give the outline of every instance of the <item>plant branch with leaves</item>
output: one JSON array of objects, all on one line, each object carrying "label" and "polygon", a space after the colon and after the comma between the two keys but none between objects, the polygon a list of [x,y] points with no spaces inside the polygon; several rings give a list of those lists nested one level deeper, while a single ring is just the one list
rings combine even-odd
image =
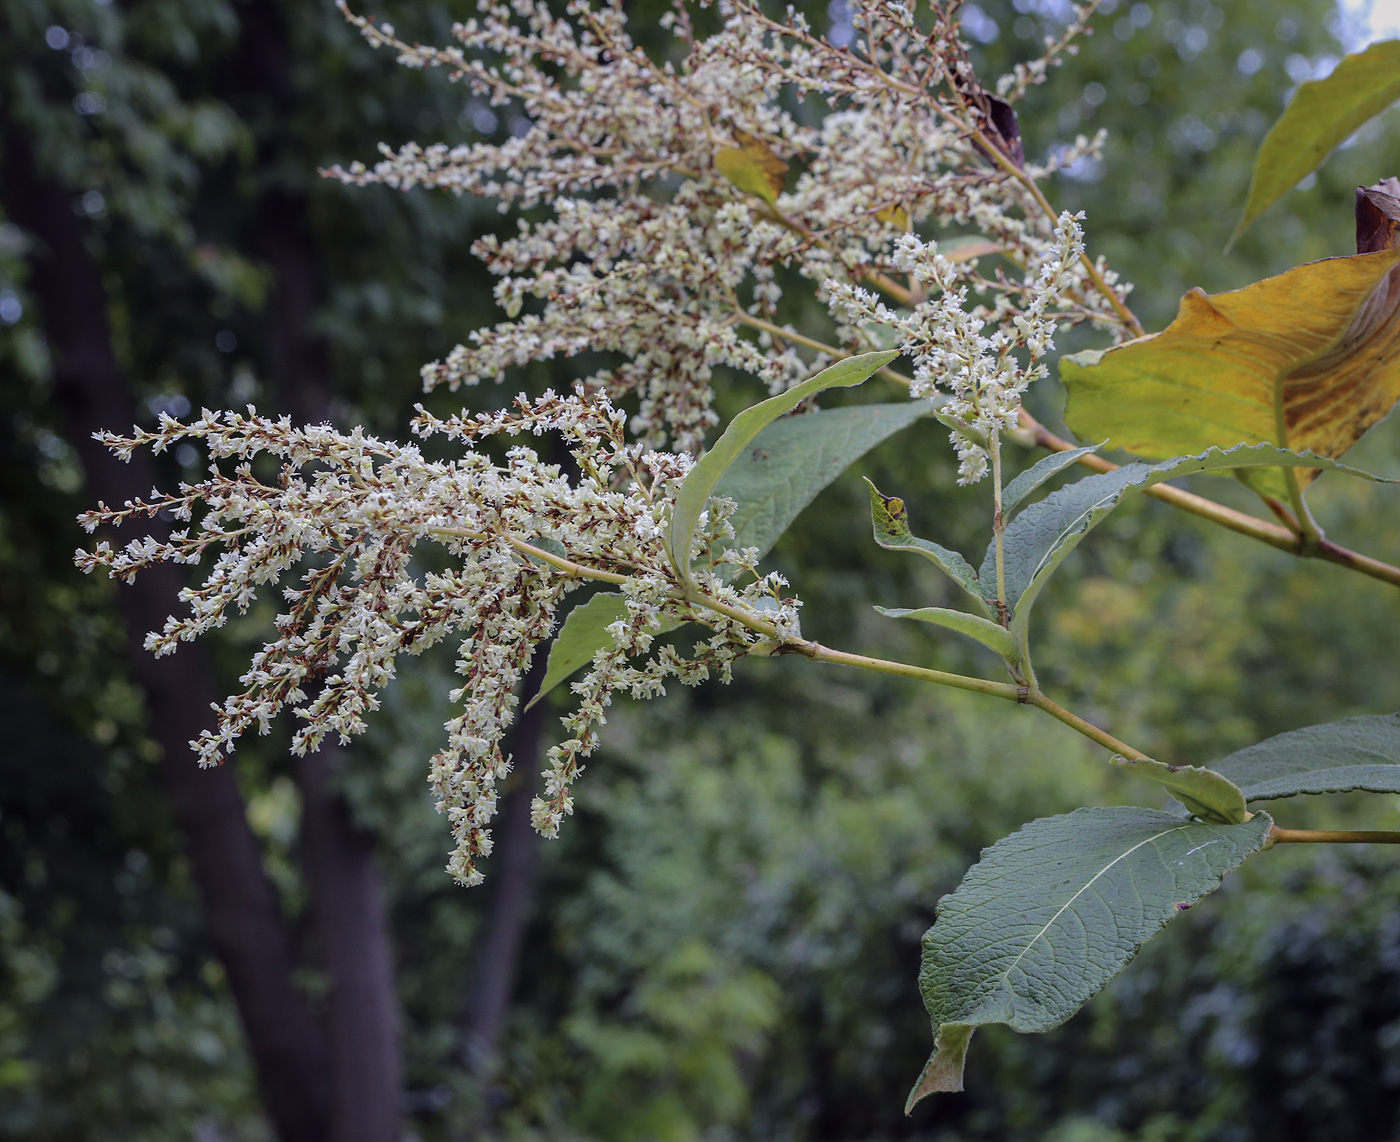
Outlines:
[{"label": "plant branch with leaves", "polygon": [[[1033,822],[983,853],[925,938],[922,984],[936,1048],[910,1099],[959,1087],[972,1029],[989,1021],[1040,1031],[1064,1021],[1131,959],[1143,942],[1251,855],[1281,843],[1395,842],[1395,833],[1279,829],[1249,802],[1338,790],[1400,791],[1400,717],[1376,716],[1298,730],[1205,765],[1163,764],[1046,694],[1035,671],[1030,618],[1047,582],[1093,529],[1137,493],[1153,495],[1255,539],[1400,585],[1400,570],[1327,541],[1304,498],[1321,472],[1375,480],[1339,458],[1400,399],[1400,253],[1383,218],[1400,218],[1399,186],[1367,189],[1361,249],[1213,298],[1193,290],[1166,331],[1146,337],[1116,273],[1087,251],[1083,217],[1053,209],[1025,152],[1013,102],[1066,55],[1094,12],[1089,4],[1040,59],[986,87],[971,66],[952,3],[925,11],[869,0],[852,5],[856,42],[837,48],[794,13],[774,21],[749,0],[719,3],[720,31],[698,38],[683,6],[668,16],[677,51],[654,62],[632,42],[621,5],[572,0],[563,16],[540,4],[483,2],[447,48],[422,47],[347,11],[368,41],[412,67],[443,67],[480,97],[519,108],[530,129],[501,144],[384,148],[381,162],[326,172],[347,183],[448,188],[535,212],[513,238],[478,241],[506,319],[423,369],[425,387],[474,385],[533,362],[600,351],[616,360],[564,394],[521,395],[505,412],[415,418],[417,438],[444,437],[461,455],[430,462],[418,446],[228,412],[105,440],[120,455],[202,441],[211,459],[205,480],[83,517],[91,532],[162,512],[190,525],[165,541],[99,542],[78,561],[124,579],[159,561],[213,565],[148,648],[166,654],[248,608],[260,590],[281,588],[289,609],[195,750],[205,765],[223,762],[241,735],[291,707],[304,723],[292,741],[298,753],[361,732],[402,657],[458,639],[459,705],[429,776],[456,842],[448,870],[467,884],[480,880],[499,783],[512,766],[500,745],[530,658],[553,637],[541,697],[583,670],[532,814],[540,833],[557,834],[613,694],[652,698],[670,681],[728,680],[741,658],[784,654],[976,692],[1040,711],[1103,747],[1113,764],[1171,794],[1168,808],[1090,808]],[[962,485],[991,479],[993,511],[981,564],[911,531],[907,503],[870,486],[874,543],[928,561],[960,592],[963,607],[876,608],[886,615],[949,629],[992,651],[1004,677],[958,674],[827,646],[802,634],[800,598],[760,562],[805,506],[876,444],[931,418],[947,426]],[[1077,445],[1038,425],[1021,406],[1027,389],[1048,374],[1058,332],[1074,324],[1099,332],[1106,346],[1059,362]],[[1281,523],[1252,516],[1168,483],[1198,473],[1232,475],[1260,494]],[[716,368],[754,376],[769,391],[710,441]],[[903,399],[814,410],[824,392],[894,380]],[[562,436],[578,476],[542,460],[521,438]],[[1007,481],[1007,440],[1052,451]],[[782,321],[787,296],[818,301],[801,329]],[[1081,139],[1062,162],[1095,153],[1103,140]],[[1110,445],[1140,458],[1118,466],[1099,454]],[[666,635],[684,626],[697,636],[688,652]],[[612,587],[570,606],[584,583]]]}]

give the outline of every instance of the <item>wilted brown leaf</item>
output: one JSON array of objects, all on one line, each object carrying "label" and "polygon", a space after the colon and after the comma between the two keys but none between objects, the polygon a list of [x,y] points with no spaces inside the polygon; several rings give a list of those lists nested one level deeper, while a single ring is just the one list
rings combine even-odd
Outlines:
[{"label": "wilted brown leaf", "polygon": [[1397,232],[1400,232],[1400,179],[1389,177],[1371,187],[1357,187],[1355,209],[1357,253],[1369,253],[1392,248],[1396,243]]}]

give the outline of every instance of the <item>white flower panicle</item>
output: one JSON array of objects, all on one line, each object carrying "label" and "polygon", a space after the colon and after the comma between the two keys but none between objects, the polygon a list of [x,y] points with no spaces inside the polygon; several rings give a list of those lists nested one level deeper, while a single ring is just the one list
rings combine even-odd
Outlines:
[{"label": "white flower panicle", "polygon": [[[781,298],[800,281],[824,299],[854,288],[874,289],[901,306],[917,300],[901,284],[900,236],[929,231],[981,239],[979,249],[1021,267],[1033,288],[1038,267],[1058,248],[1054,217],[1046,214],[1033,182],[1050,168],[1021,168],[998,151],[986,110],[996,98],[980,87],[958,37],[955,3],[937,3],[933,34],[923,29],[910,6],[890,0],[857,0],[850,6],[855,42],[838,48],[813,33],[799,13],[772,20],[751,0],[720,0],[721,31],[698,40],[681,6],[666,20],[676,39],[676,58],[653,62],[627,33],[621,1],[571,0],[561,16],[533,0],[478,0],[479,17],[455,26],[449,48],[415,46],[347,11],[371,44],[393,48],[409,67],[441,67],[493,106],[511,106],[528,129],[500,144],[381,147],[382,161],[328,172],[348,182],[433,187],[496,198],[502,208],[547,206],[553,217],[520,225],[514,238],[483,237],[475,249],[500,280],[495,293],[509,320],[480,331],[423,372],[428,387],[498,380],[512,367],[593,350],[619,354],[624,362],[591,379],[616,399],[635,392],[640,402],[632,427],[645,440],[695,453],[713,422],[711,377],[719,365],[755,374],[776,392],[808,376],[833,356],[873,348],[860,322],[841,322],[825,336],[779,323]],[[939,288],[982,299],[973,317],[1012,332],[1028,286],[979,273],[977,257],[952,258]],[[1063,283],[1062,321],[1092,321],[1118,331],[1123,322],[1097,284],[1078,274]],[[1038,61],[1021,67],[997,87],[1013,101],[1071,49],[1094,6],[1086,4]],[[747,147],[753,164],[776,163],[774,194],[767,196],[725,178],[716,160]],[[1095,154],[1104,141],[1079,139],[1054,165]],[[793,111],[801,99],[827,108],[817,124]],[[803,172],[784,181],[780,170],[795,159]]]},{"label": "white flower panicle", "polygon": [[[478,241],[506,321],[477,331],[422,374],[427,388],[501,380],[513,367],[591,352],[614,362],[564,396],[519,397],[507,411],[437,418],[420,409],[412,427],[421,440],[441,435],[463,446],[458,460],[428,460],[417,446],[231,411],[103,439],[119,454],[201,440],[211,456],[207,479],[83,517],[88,531],[158,514],[188,525],[171,535],[78,552],[79,565],[126,579],[160,560],[205,567],[203,581],[181,593],[187,610],[146,641],[160,655],[248,610],[262,588],[281,589],[287,610],[195,749],[204,765],[222,762],[241,735],[292,707],[303,722],[292,742],[298,753],[361,732],[400,656],[458,639],[458,707],[430,777],[457,844],[449,868],[464,883],[479,881],[498,784],[512,763],[500,750],[523,672],[553,630],[566,595],[591,579],[621,590],[626,610],[575,691],[566,740],[552,749],[533,823],[550,836],[572,810],[572,784],[593,750],[612,694],[659,695],[668,680],[727,679],[736,657],[790,650],[812,653],[782,578],[757,572],[757,550],[734,551],[724,501],[711,501],[691,553],[666,550],[674,496],[715,421],[711,383],[716,367],[752,374],[777,394],[841,356],[895,344],[915,363],[910,395],[945,394],[963,481],[978,479],[999,433],[1013,429],[1025,386],[1041,375],[1058,326],[1088,321],[1120,338],[1137,331],[1114,274],[1086,258],[1078,216],[1053,215],[1036,183],[1050,168],[1026,163],[1011,103],[1072,48],[1094,5],[1085,6],[1044,55],[987,89],[972,71],[951,0],[934,3],[932,26],[901,0],[852,0],[853,42],[837,47],[814,33],[800,13],[772,19],[752,0],[719,0],[720,31],[699,39],[680,5],[664,22],[675,38],[673,57],[654,62],[628,36],[621,0],[570,0],[559,15],[537,0],[478,0],[478,17],[454,27],[451,47],[416,46],[347,11],[367,39],[413,67],[444,67],[479,99],[514,110],[524,127],[503,143],[381,147],[381,162],[326,172],[348,183],[437,187],[535,211],[511,236]],[[577,476],[517,445],[496,462],[474,447],[492,436],[561,435]],[[687,655],[656,635],[686,621],[711,632]],[[1099,136],[1058,153],[1055,165],[1098,155]],[[816,327],[795,329],[784,316],[804,312]],[[827,306],[792,305],[791,291]]]},{"label": "white flower panicle", "polygon": [[[727,668],[758,636],[724,616],[698,615],[685,598],[662,540],[675,489],[690,467],[689,456],[653,451],[625,439],[625,417],[602,393],[520,399],[509,411],[439,420],[421,411],[413,426],[421,438],[442,434],[470,445],[492,435],[562,434],[581,475],[573,482],[527,447],[512,447],[501,465],[474,451],[454,461],[428,461],[417,448],[323,426],[300,428],[255,414],[205,412],[189,425],[164,416],[155,430],[100,437],[123,458],[142,445],[161,451],[186,440],[203,440],[212,459],[208,479],[114,509],[103,505],[81,517],[87,531],[159,514],[190,524],[163,542],[147,537],[115,549],[107,540],[77,554],[78,565],[127,579],[160,560],[197,566],[213,556],[203,582],[180,593],[189,611],[146,639],[147,648],[162,655],[249,609],[261,588],[281,586],[288,609],[276,619],[276,635],[255,656],[238,692],[217,709],[216,727],[191,744],[204,765],[219,764],[249,728],[267,732],[274,717],[290,705],[304,722],[292,741],[295,753],[316,749],[328,733],[345,740],[361,732],[401,654],[417,654],[447,637],[459,637],[460,713],[447,724],[447,746],[432,760],[431,781],[458,844],[449,869],[465,883],[479,880],[475,859],[488,853],[496,785],[510,767],[499,746],[517,700],[514,691],[536,648],[550,635],[562,599],[591,577],[627,582],[629,618],[579,687],[583,705],[565,721],[572,737],[554,750],[535,820],[550,834],[570,810],[569,786],[596,741],[596,726],[613,690],[655,694],[669,675],[691,684]],[[714,625],[716,634],[690,658],[650,644],[656,629],[697,617]],[[761,578],[742,591],[723,585],[713,568],[700,577],[710,595],[742,608],[772,604],[781,581]],[[752,570],[752,561],[730,553],[731,570]],[[725,531],[720,520],[709,537],[718,550]]]},{"label": "white flower panicle", "polygon": [[916,362],[911,394],[917,398],[941,390],[951,397],[945,408],[963,427],[950,435],[960,460],[960,482],[978,481],[987,471],[987,442],[994,434],[1015,429],[1023,395],[1029,384],[1047,373],[1043,358],[1053,348],[1056,326],[1076,316],[1061,307],[1084,284],[1082,216],[1063,213],[1058,220],[1054,240],[1028,268],[1018,297],[1010,287],[997,299],[1004,312],[967,307],[968,285],[959,283],[954,264],[938,250],[938,245],[907,234],[896,242],[895,266],[928,290],[928,299],[908,310],[893,311],[868,289],[833,283],[828,290],[832,308],[851,325],[879,324],[893,330],[899,348]]}]

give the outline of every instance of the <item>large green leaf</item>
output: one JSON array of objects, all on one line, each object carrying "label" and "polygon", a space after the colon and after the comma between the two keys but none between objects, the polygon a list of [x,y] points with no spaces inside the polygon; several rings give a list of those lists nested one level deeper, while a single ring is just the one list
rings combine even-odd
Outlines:
[{"label": "large green leaf", "polygon": [[845,359],[787,391],[751,407],[736,416],[713,446],[688,473],[678,492],[673,510],[669,537],[672,560],[679,574],[687,580],[690,574],[690,551],[701,514],[724,474],[765,427],[794,409],[804,400],[828,388],[853,386],[862,383],[898,355],[897,350],[859,355]]},{"label": "large green leaf", "polygon": [[[1183,298],[1178,316],[1165,331],[1104,351],[1090,351],[1062,359],[1059,371],[1068,391],[1067,424],[1084,439],[1102,440],[1150,460],[1198,453],[1206,448],[1258,443],[1335,458],[1341,456],[1400,400],[1400,283],[1393,278],[1400,250],[1387,250],[1309,263],[1236,291],[1209,296],[1195,289]],[[1282,473],[1263,469],[1245,477],[1259,491],[1284,497],[1289,493]]]},{"label": "large green leaf", "polygon": [[1400,95],[1400,41],[1392,40],[1373,44],[1363,52],[1345,56],[1327,78],[1303,83],[1266,137],[1257,156],[1245,209],[1231,242],[1241,234],[1280,197],[1320,165],[1329,153],[1363,124],[1390,106]]},{"label": "large green leaf", "polygon": [[[626,615],[626,600],[622,594],[601,591],[570,611],[551,646],[545,676],[537,693],[529,704],[533,705],[575,672],[590,663],[598,650],[613,645],[613,640],[606,628]],[[663,624],[660,634],[675,629],[675,624]]]},{"label": "large green leaf", "polygon": [[1400,715],[1354,717],[1286,732],[1231,754],[1211,766],[1239,785],[1247,799],[1254,800],[1355,790],[1400,793]]},{"label": "large green leaf", "polygon": [[962,588],[982,616],[991,619],[991,612],[984,598],[984,592],[976,572],[962,555],[933,542],[914,537],[909,529],[907,507],[902,499],[883,495],[867,478],[871,493],[872,524],[874,539],[879,546],[887,549],[909,551],[920,555],[931,562]]},{"label": "large green leaf", "polygon": [[763,556],[814,497],[871,448],[918,419],[936,412],[942,400],[922,400],[825,410],[807,415],[780,419],[769,425],[737,457],[721,478],[713,494],[733,499],[738,506],[730,521],[735,531],[734,548],[756,547]]},{"label": "large green leaf", "polygon": [[973,1027],[1002,1022],[1021,1032],[1045,1031],[1067,1020],[1090,998],[1103,988],[1168,921],[1218,886],[1222,878],[1264,845],[1273,822],[1262,812],[1243,824],[1223,825],[1185,821],[1169,813],[1139,808],[1083,808],[1067,815],[1037,820],[986,850],[955,892],[939,901],[936,922],[924,937],[920,987],[936,1034],[936,1050],[910,1096],[906,1111],[928,1093],[962,1089],[963,1060]]},{"label": "large green leaf", "polygon": [[[1199,472],[1255,469],[1269,467],[1328,468],[1374,480],[1378,478],[1324,457],[1284,451],[1267,444],[1241,445],[1225,450],[1213,448],[1195,456],[1175,457],[1157,464],[1134,463],[1107,473],[1091,475],[1060,488],[1022,511],[1007,527],[1003,537],[1004,571],[1008,605],[1013,611],[1011,630],[1023,646],[1031,608],[1046,580],[1086,534],[1130,494],[1170,479]],[[988,546],[978,578],[981,584],[995,583],[995,544]]]}]

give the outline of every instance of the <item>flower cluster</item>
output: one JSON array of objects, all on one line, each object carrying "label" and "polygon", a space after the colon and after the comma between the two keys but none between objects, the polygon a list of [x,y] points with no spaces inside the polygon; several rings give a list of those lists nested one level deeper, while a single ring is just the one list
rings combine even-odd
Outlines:
[{"label": "flower cluster", "polygon": [[[579,688],[583,705],[566,722],[572,737],[552,752],[546,792],[535,806],[536,824],[551,834],[571,808],[569,785],[596,742],[596,727],[613,691],[656,694],[669,676],[693,685],[745,652],[758,636],[736,620],[698,608],[678,586],[662,533],[676,487],[691,465],[684,454],[655,452],[625,439],[625,418],[603,395],[579,393],[518,400],[510,411],[439,420],[421,411],[413,427],[421,438],[441,434],[470,445],[492,436],[555,433],[563,437],[580,474],[573,482],[526,447],[512,447],[501,465],[474,450],[453,461],[428,461],[417,446],[258,416],[206,411],[189,425],[164,416],[156,429],[104,440],[120,455],[200,439],[211,453],[209,478],[169,494],[85,513],[87,530],[162,514],[190,524],[162,542],[148,536],[116,549],[104,540],[77,556],[80,565],[127,579],[159,560],[193,565],[217,551],[203,582],[181,592],[189,613],[147,637],[147,648],[162,655],[249,609],[260,588],[285,584],[299,567],[300,578],[282,591],[288,609],[240,682],[245,688],[218,708],[217,726],[193,744],[203,764],[218,764],[251,727],[266,732],[279,711],[291,705],[306,724],[293,737],[296,753],[316,748],[326,734],[357,735],[403,654],[417,654],[449,636],[459,637],[460,711],[447,725],[448,745],[433,759],[431,781],[458,843],[450,868],[464,882],[479,880],[475,859],[488,852],[496,785],[510,767],[499,745],[517,700],[514,691],[536,648],[550,635],[563,597],[590,579],[626,583],[627,615]],[[759,578],[742,590],[726,585],[712,567],[700,577],[707,598],[723,599],[740,613],[771,602],[782,581]],[[715,634],[688,657],[652,642],[656,631],[696,618],[713,625]],[[432,569],[420,546],[440,547],[446,569]],[[706,541],[721,545],[725,526],[716,515]],[[733,572],[752,564],[730,552]]]},{"label": "flower cluster", "polygon": [[[779,577],[756,571],[757,551],[731,551],[723,503],[712,501],[690,552],[668,551],[667,529],[677,489],[716,421],[710,382],[719,366],[751,374],[777,394],[835,359],[894,343],[915,361],[912,396],[943,389],[965,480],[980,477],[997,433],[1013,427],[1021,397],[1062,323],[1090,322],[1120,337],[1134,326],[1115,276],[1086,257],[1077,218],[1053,214],[1036,182],[1051,168],[1027,163],[1011,103],[1070,50],[1092,3],[1034,60],[988,89],[975,75],[959,37],[955,0],[935,0],[931,23],[901,0],[854,0],[851,44],[831,44],[794,11],[774,20],[752,0],[718,0],[719,32],[699,38],[681,5],[666,20],[675,50],[654,61],[629,37],[621,0],[569,0],[560,14],[540,0],[478,0],[479,17],[456,26],[451,47],[422,47],[347,12],[372,45],[391,47],[409,67],[444,67],[479,98],[517,110],[527,128],[498,144],[381,147],[382,161],[327,172],[349,183],[434,187],[495,198],[502,209],[541,207],[510,236],[478,241],[506,320],[477,332],[423,372],[426,387],[472,385],[528,363],[598,351],[615,361],[565,396],[520,397],[506,412],[414,420],[418,437],[444,436],[464,447],[459,460],[428,460],[417,446],[247,414],[216,413],[105,441],[120,454],[199,439],[212,457],[207,480],[85,516],[89,531],[157,513],[189,525],[170,536],[78,553],[81,565],[127,578],[160,559],[193,565],[216,552],[202,582],[182,593],[189,612],[147,639],[159,655],[247,610],[261,588],[282,588],[288,609],[195,750],[206,765],[221,762],[240,735],[291,707],[305,720],[292,742],[298,752],[360,732],[399,659],[450,637],[460,640],[458,705],[430,777],[457,842],[450,869],[465,882],[478,880],[499,781],[511,763],[500,750],[524,669],[555,627],[567,594],[595,580],[619,590],[611,644],[597,651],[533,809],[535,827],[552,836],[572,807],[571,790],[614,692],[651,697],[672,677],[688,684],[727,672],[741,654],[803,649],[797,607]],[[478,447],[495,436],[562,436],[577,476],[517,445],[496,462]],[[687,655],[657,635],[689,621],[710,631]],[[1095,153],[1102,140],[1079,140],[1058,163]]]},{"label": "flower cluster", "polygon": [[[1039,267],[1059,254],[1056,220],[1035,185],[1046,169],[1024,164],[1010,103],[1072,47],[1093,5],[1084,8],[1042,59],[1020,67],[991,93],[975,77],[958,36],[954,2],[936,5],[932,33],[898,0],[860,0],[850,6],[856,41],[838,48],[814,33],[800,13],[772,20],[751,0],[720,0],[721,31],[698,40],[681,6],[666,21],[676,37],[676,58],[653,62],[628,36],[621,1],[571,0],[562,16],[536,0],[479,0],[479,18],[454,26],[455,45],[439,48],[406,44],[389,28],[350,15],[372,45],[392,47],[409,67],[441,67],[493,105],[516,107],[529,129],[501,144],[387,148],[373,169],[358,164],[328,172],[350,183],[437,187],[496,198],[502,208],[548,206],[553,217],[520,225],[514,238],[483,237],[475,249],[500,280],[495,293],[509,320],[480,331],[423,372],[428,387],[500,379],[512,366],[590,351],[614,352],[622,362],[591,379],[616,399],[636,392],[640,405],[631,427],[646,440],[694,453],[714,420],[710,379],[721,364],[758,376],[777,392],[838,356],[874,348],[859,322],[800,331],[778,320],[782,299],[795,288],[826,300],[844,288],[868,287],[900,307],[918,303],[925,291],[900,284],[908,259],[903,241],[917,232],[976,239],[948,262],[936,284],[964,305],[974,293],[973,319],[1016,333],[1016,319],[1034,303]],[[1111,276],[1096,270],[1065,277],[1057,318],[1121,329],[1121,296]],[[1024,283],[979,273],[979,259],[993,254],[1023,269]],[[1080,139],[1058,162],[1094,153],[1103,141]],[[825,105],[819,123],[796,110]],[[739,155],[740,177],[722,160]]]},{"label": "flower cluster", "polygon": [[[1075,315],[1059,311],[1060,302],[1085,284],[1080,257],[1084,251],[1080,217],[1064,213],[1057,223],[1056,240],[1027,271],[1023,299],[1014,304],[1009,290],[997,300],[1009,320],[997,322],[995,314],[967,310],[967,286],[958,284],[955,265],[933,244],[908,234],[897,242],[895,265],[928,290],[928,299],[903,312],[892,311],[873,292],[844,284],[830,284],[828,292],[832,306],[851,325],[877,324],[891,329],[901,350],[916,362],[911,396],[927,396],[940,386],[952,397],[943,410],[961,426],[950,434],[960,460],[960,483],[978,481],[987,472],[987,443],[996,433],[1014,431],[1026,387],[1047,372],[1042,358],[1053,348],[1055,327]],[[999,326],[988,336],[983,331],[989,324]],[[1025,352],[1025,364],[1017,357],[1017,350]]]}]

